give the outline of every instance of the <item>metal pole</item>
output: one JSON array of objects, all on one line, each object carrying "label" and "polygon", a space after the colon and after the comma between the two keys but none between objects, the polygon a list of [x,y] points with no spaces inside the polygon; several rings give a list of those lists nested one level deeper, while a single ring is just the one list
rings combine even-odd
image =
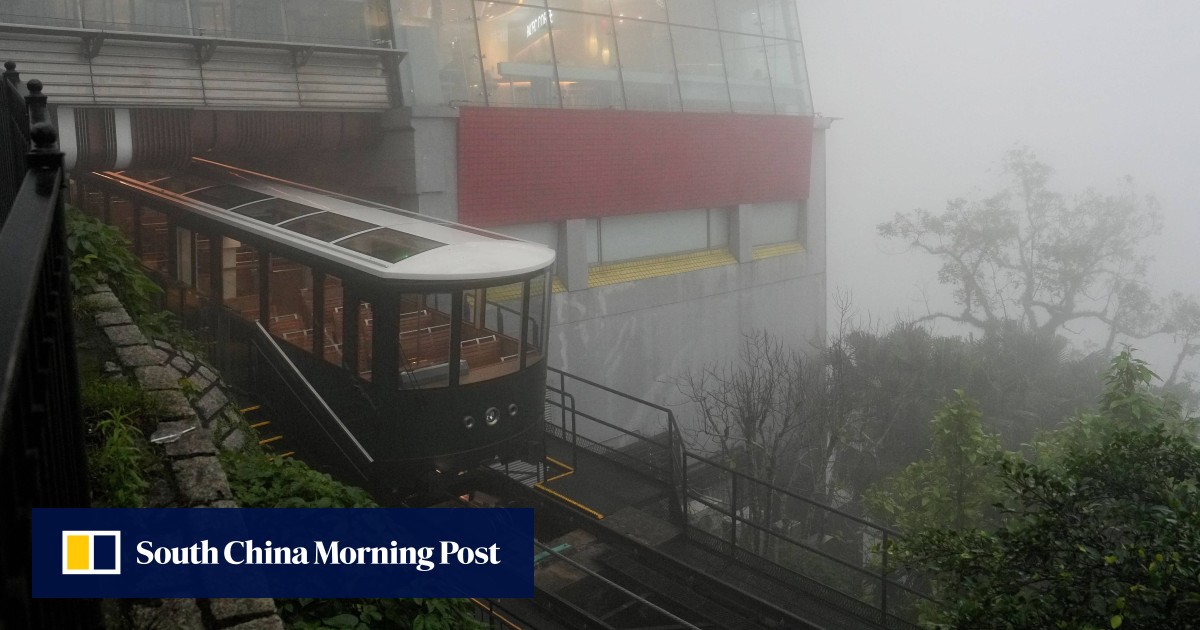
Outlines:
[{"label": "metal pole", "polygon": [[884,625],[887,626],[887,583],[888,565],[889,543],[888,533],[886,529],[883,532],[882,552],[881,567],[881,609]]}]

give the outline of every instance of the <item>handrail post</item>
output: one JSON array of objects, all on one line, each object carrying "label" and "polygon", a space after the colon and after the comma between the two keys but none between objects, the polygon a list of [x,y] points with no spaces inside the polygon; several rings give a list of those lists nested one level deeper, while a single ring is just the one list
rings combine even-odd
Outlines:
[{"label": "handrail post", "polygon": [[730,532],[731,554],[737,549],[737,490],[737,474],[735,473],[730,475],[730,506],[731,528]]},{"label": "handrail post", "polygon": [[887,584],[888,566],[889,544],[888,532],[885,528],[883,532],[881,567],[881,609],[883,625],[886,627],[888,614],[887,605]]}]

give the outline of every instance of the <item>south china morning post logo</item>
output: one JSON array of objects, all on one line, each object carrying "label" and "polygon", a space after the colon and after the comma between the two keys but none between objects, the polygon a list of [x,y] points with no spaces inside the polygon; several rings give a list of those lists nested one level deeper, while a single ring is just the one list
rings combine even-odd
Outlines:
[{"label": "south china morning post logo", "polygon": [[63,575],[119,575],[121,571],[120,545],[121,531],[62,531],[62,547],[61,570]]},{"label": "south china morning post logo", "polygon": [[533,597],[533,517],[531,509],[233,509],[211,510],[177,509],[38,509],[33,510],[33,597],[173,598],[272,597],[360,598],[365,597],[465,597],[514,598]]}]

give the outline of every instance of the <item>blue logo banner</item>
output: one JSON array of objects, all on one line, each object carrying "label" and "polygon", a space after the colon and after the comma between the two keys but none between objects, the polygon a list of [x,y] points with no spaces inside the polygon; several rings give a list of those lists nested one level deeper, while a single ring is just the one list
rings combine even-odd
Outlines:
[{"label": "blue logo banner", "polygon": [[273,597],[356,598],[436,597],[533,598],[533,511],[529,509],[378,509],[33,509],[33,597],[76,598]]}]

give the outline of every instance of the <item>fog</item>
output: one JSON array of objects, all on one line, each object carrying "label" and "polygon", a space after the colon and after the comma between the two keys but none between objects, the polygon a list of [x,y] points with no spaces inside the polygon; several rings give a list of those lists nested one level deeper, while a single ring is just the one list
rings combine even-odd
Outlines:
[{"label": "fog", "polygon": [[[856,308],[888,323],[899,313],[925,315],[927,295],[935,307],[949,304],[949,290],[936,282],[937,262],[876,235],[876,226],[896,213],[921,208],[937,213],[955,196],[977,198],[999,190],[997,166],[1006,150],[1024,144],[1057,171],[1050,187],[1068,194],[1090,187],[1114,192],[1121,177],[1132,176],[1140,191],[1153,194],[1161,203],[1165,229],[1153,244],[1157,256],[1149,277],[1160,294],[1172,289],[1200,294],[1200,185],[1200,126],[1194,120],[1200,110],[1200,45],[1195,36],[1200,2],[1173,2],[993,0],[982,2],[908,0],[904,2],[799,0],[798,4],[816,112],[838,118],[828,136],[828,278],[830,290],[852,291]],[[1166,370],[1173,355],[1164,343],[1142,342],[1159,371]]]}]

